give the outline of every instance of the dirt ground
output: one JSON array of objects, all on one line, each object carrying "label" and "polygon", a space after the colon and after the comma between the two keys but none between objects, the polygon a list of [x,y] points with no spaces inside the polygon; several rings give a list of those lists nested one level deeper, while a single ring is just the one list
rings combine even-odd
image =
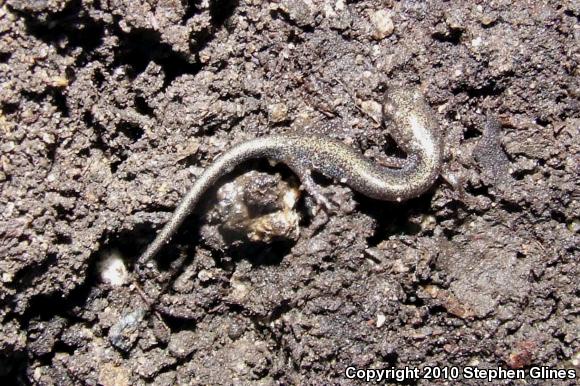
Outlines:
[{"label": "dirt ground", "polygon": [[[580,3],[576,1],[477,1],[215,0],[109,0],[0,0],[0,378],[3,384],[73,385],[274,384],[350,384],[344,369],[443,366],[520,369],[542,366],[580,371],[578,241],[580,226],[579,183],[579,77]],[[288,131],[326,134],[344,140],[373,159],[395,150],[387,130],[369,110],[396,81],[422,90],[445,132],[446,171],[429,193],[401,204],[376,201],[352,192],[348,187],[320,178],[324,191],[336,207],[331,213],[314,212],[308,196],[301,198],[295,211],[301,216],[298,237],[272,241],[226,240],[211,215],[193,215],[170,246],[138,276],[134,263],[204,167],[227,148],[249,138]],[[294,183],[290,170],[259,161],[244,166],[237,174],[257,169],[267,177]],[[119,261],[117,283],[103,279],[103,260]],[[215,192],[208,193],[202,214],[215,207]],[[574,380],[548,382],[528,379],[527,384],[575,384]],[[446,383],[441,380],[406,380],[406,384]],[[154,300],[156,312],[145,313],[146,299]],[[483,380],[470,380],[470,384],[490,384]]]}]

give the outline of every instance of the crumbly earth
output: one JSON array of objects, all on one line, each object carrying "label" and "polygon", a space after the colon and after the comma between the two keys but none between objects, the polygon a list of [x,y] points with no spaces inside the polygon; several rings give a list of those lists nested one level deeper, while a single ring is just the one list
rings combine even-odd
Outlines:
[{"label": "crumbly earth", "polygon": [[[524,368],[543,366],[580,370],[578,259],[580,219],[579,190],[579,77],[580,3],[573,0],[481,1],[209,0],[111,0],[0,0],[0,376],[3,384],[71,385],[276,384],[350,384],[344,369],[439,366]],[[303,202],[300,238],[295,241],[214,246],[203,240],[221,238],[202,232],[204,216],[193,216],[171,245],[138,277],[133,263],[203,168],[232,144],[261,135],[286,131],[327,134],[346,141],[378,161],[385,150],[397,152],[374,110],[393,81],[422,89],[446,133],[446,172],[429,193],[403,204],[378,202],[351,192],[347,187],[319,178],[335,208],[328,215]],[[115,248],[130,272],[122,286],[101,281],[100,260]],[[244,167],[292,177],[290,171],[259,162]],[[407,384],[431,384],[445,381],[409,380]],[[155,312],[146,312],[146,299],[154,301]],[[211,207],[215,192],[208,193],[206,207]],[[551,384],[530,378],[526,384]]]}]

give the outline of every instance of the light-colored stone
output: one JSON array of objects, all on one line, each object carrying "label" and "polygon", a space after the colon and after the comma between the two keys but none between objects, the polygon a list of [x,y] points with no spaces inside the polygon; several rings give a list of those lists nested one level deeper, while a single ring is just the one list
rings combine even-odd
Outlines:
[{"label": "light-colored stone", "polygon": [[380,10],[373,13],[370,18],[374,28],[373,33],[373,38],[380,40],[385,38],[389,36],[393,33],[394,29],[394,24],[391,16],[391,12],[386,10]]},{"label": "light-colored stone", "polygon": [[283,122],[283,121],[287,120],[288,116],[288,108],[285,104],[281,103],[275,103],[277,104],[273,104],[268,107],[269,118],[270,122],[277,123]]}]

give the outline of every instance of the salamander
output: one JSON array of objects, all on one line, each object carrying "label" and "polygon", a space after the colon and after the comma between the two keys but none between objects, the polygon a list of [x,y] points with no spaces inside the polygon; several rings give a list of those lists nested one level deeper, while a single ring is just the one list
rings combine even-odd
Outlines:
[{"label": "salamander", "polygon": [[175,210],[169,220],[141,256],[138,262],[143,263],[155,256],[172,237],[186,218],[194,209],[205,192],[216,183],[218,179],[229,173],[238,165],[250,159],[265,158],[286,164],[299,177],[304,188],[322,207],[328,207],[328,201],[320,192],[310,174],[315,171],[349,186],[354,190],[374,199],[399,202],[418,196],[430,188],[439,175],[442,163],[442,136],[440,128],[431,109],[420,92],[414,89],[398,88],[389,91],[383,104],[383,116],[393,124],[389,132],[401,150],[406,153],[406,159],[399,159],[400,167],[386,167],[372,162],[353,148],[344,143],[326,136],[307,134],[284,134],[261,137],[236,145],[224,153],[199,176]]}]

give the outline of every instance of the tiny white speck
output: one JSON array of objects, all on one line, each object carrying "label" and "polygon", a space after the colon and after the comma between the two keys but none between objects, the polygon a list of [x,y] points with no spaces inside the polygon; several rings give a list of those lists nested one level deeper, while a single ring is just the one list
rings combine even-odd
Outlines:
[{"label": "tiny white speck", "polygon": [[102,254],[101,260],[98,265],[98,269],[100,277],[103,282],[108,283],[113,286],[121,286],[127,282],[128,278],[128,272],[121,254],[116,250],[109,250]]},{"label": "tiny white speck", "polygon": [[13,275],[5,272],[5,273],[2,274],[2,282],[6,283],[10,283],[13,279]]},{"label": "tiny white speck", "polygon": [[376,324],[377,328],[379,328],[383,326],[386,320],[386,316],[383,314],[378,314]]},{"label": "tiny white speck", "polygon": [[478,47],[482,45],[483,39],[482,41],[481,37],[476,37],[471,41],[471,45],[474,47]]},{"label": "tiny white speck", "polygon": [[295,205],[298,199],[298,191],[293,189],[292,190],[288,190],[283,196],[282,202],[283,201],[286,208],[293,208]]}]

